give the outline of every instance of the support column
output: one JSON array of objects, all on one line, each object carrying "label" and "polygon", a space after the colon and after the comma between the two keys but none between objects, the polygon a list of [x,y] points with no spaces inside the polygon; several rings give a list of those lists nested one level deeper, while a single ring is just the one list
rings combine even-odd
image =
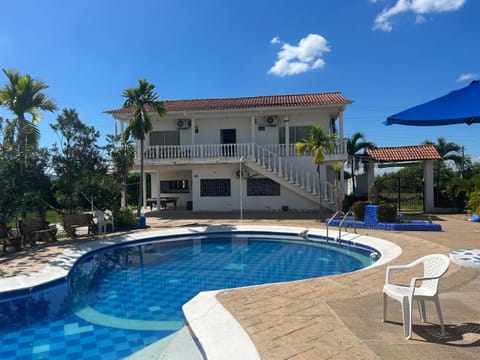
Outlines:
[{"label": "support column", "polygon": [[146,188],[147,188],[146,183],[146,172],[144,172],[143,175],[143,193],[142,206],[145,207],[146,207],[146,201],[147,197]]},{"label": "support column", "polygon": [[369,161],[368,165],[367,178],[367,195],[368,193],[368,189],[370,189],[370,187],[375,181],[374,168],[375,170],[375,164],[373,161]]},{"label": "support column", "polygon": [[339,193],[340,206],[338,210],[343,210],[341,209],[345,194],[345,187],[344,168],[344,163],[342,163],[342,165],[340,168]]},{"label": "support column", "polygon": [[126,206],[126,193],[124,189],[122,187],[121,194],[121,208],[125,208]]},{"label": "support column", "polygon": [[[156,175],[157,187],[158,185],[157,192],[157,211],[160,211],[161,209],[160,196],[161,198],[161,185],[160,172],[157,172]],[[152,189],[154,186],[153,179],[152,182]]]},{"label": "support column", "polygon": [[256,142],[255,136],[256,130],[256,118],[257,117],[253,116],[251,118],[251,142],[252,144],[250,154],[251,152],[250,157],[253,158],[255,157],[255,145],[254,145]]},{"label": "support column", "polygon": [[291,156],[290,151],[290,142],[289,123],[289,118],[287,115],[285,118],[284,116],[285,134],[285,140],[286,152],[286,156]]},{"label": "support column", "polygon": [[342,139],[344,138],[344,126],[343,109],[339,114],[339,138]]},{"label": "support column", "polygon": [[424,190],[424,202],[425,212],[434,212],[434,189],[433,160],[425,160],[423,166]]},{"label": "support column", "polygon": [[195,133],[196,123],[195,118],[192,117],[191,120],[191,145],[194,145],[195,143]]}]

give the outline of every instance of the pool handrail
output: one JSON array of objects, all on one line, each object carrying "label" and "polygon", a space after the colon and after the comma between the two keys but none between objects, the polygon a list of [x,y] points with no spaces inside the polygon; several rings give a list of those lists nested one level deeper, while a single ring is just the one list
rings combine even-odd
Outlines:
[{"label": "pool handrail", "polygon": [[344,226],[345,230],[346,232],[347,230],[347,224],[346,222],[347,220],[351,220],[353,217],[353,221],[354,233],[357,233],[356,226],[356,217],[354,212],[350,210],[351,211],[347,211],[339,225],[339,234],[338,239],[341,239],[341,231],[342,225]]},{"label": "pool handrail", "polygon": [[342,219],[345,215],[346,214],[342,211],[336,211],[332,217],[326,222],[326,236],[328,240],[329,228],[330,222],[335,219],[339,217],[340,216],[342,216]]}]

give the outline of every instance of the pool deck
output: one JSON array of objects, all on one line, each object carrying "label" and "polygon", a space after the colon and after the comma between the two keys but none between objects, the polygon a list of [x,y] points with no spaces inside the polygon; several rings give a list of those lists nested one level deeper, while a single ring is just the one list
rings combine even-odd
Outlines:
[{"label": "pool deck", "polygon": [[[287,283],[260,286],[222,291],[216,296],[222,305],[231,312],[253,341],[262,359],[432,359],[440,357],[451,359],[477,359],[480,355],[480,272],[452,264],[446,276],[441,282],[440,297],[447,335],[445,339],[441,339],[436,312],[427,302],[427,317],[432,323],[421,323],[414,308],[412,341],[403,340],[400,305],[392,300],[389,304],[388,318],[390,322],[385,323],[381,321],[382,312],[381,293],[384,281],[386,265],[353,273]],[[443,232],[389,231],[358,229],[359,233],[391,241],[402,247],[403,253],[391,264],[405,264],[423,255],[434,253],[448,253],[455,248],[480,248],[480,224],[467,221],[466,215],[432,215],[433,221],[441,224]],[[199,214],[179,210],[150,213],[146,220],[151,230],[189,226],[252,225],[296,226],[311,228],[325,228],[323,224],[309,213],[244,213],[244,221],[238,220],[238,214],[203,213]],[[29,274],[45,267],[50,259],[76,244],[99,240],[80,238],[73,240],[64,240],[15,253],[9,252],[0,254],[0,274],[2,278]],[[407,272],[397,280],[408,280],[412,274]],[[331,228],[332,236],[338,232],[338,228]]]}]

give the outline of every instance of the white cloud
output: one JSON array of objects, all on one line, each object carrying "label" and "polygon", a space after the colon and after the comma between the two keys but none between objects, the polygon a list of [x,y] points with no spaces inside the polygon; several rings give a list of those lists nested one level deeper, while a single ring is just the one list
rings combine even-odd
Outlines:
[{"label": "white cloud", "polygon": [[[287,43],[283,43],[280,50],[277,55],[277,60],[273,66],[269,69],[268,73],[279,76],[295,75],[316,69],[321,68],[325,66],[325,62],[322,57],[325,52],[329,52],[330,48],[325,38],[316,34],[310,34],[299,41],[297,45],[291,45]],[[272,44],[278,44],[282,43],[278,37],[274,37],[271,41]]]},{"label": "white cloud", "polygon": [[439,13],[453,11],[457,10],[463,6],[467,0],[396,0],[396,2],[393,6],[385,8],[380,14],[378,14],[375,20],[373,28],[375,30],[391,31],[393,27],[390,19],[394,16],[403,13],[411,11],[417,15],[417,23],[422,23],[426,21],[425,15],[435,13]]},{"label": "white cloud", "polygon": [[280,42],[280,40],[278,36],[277,36],[273,38],[272,38],[270,42],[272,44],[279,44]]},{"label": "white cloud", "polygon": [[475,80],[479,78],[479,74],[475,73],[463,73],[457,78],[457,82],[462,82]]}]

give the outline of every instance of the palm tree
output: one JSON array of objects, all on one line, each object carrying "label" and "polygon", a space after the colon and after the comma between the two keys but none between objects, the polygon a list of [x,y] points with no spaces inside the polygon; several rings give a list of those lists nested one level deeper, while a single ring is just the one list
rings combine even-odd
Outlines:
[{"label": "palm tree", "polygon": [[316,169],[318,174],[320,207],[322,207],[322,198],[320,174],[320,166],[324,161],[326,153],[331,153],[340,139],[334,134],[326,134],[321,126],[313,126],[308,137],[301,142],[297,142],[295,146],[299,155],[302,156],[309,154],[313,157],[312,162],[316,165]]},{"label": "palm tree", "polygon": [[[39,133],[38,129],[35,124],[40,120],[39,110],[52,112],[56,110],[56,105],[52,100],[48,99],[42,91],[50,87],[42,81],[33,79],[30,75],[22,75],[17,71],[1,69],[10,81],[4,88],[0,89],[0,104],[13,113],[17,118],[10,122],[16,131],[16,147],[22,159],[25,159],[25,152],[28,146],[36,147],[38,145]],[[31,114],[31,121],[26,118],[26,114]]]},{"label": "palm tree", "polygon": [[[50,87],[42,81],[33,79],[30,75],[22,75],[17,71],[1,69],[10,81],[0,90],[0,105],[6,108],[14,114],[17,118],[10,121],[9,126],[6,130],[9,134],[11,146],[18,152],[20,163],[20,177],[22,181],[19,181],[19,195],[23,197],[24,188],[23,187],[23,178],[25,173],[26,159],[26,152],[28,148],[37,148],[40,135],[39,131],[35,124],[41,119],[39,111],[48,111],[52,112],[56,110],[56,105],[52,100],[48,99],[42,91]],[[25,205],[22,200],[21,209],[21,216],[26,217]],[[26,119],[26,114],[31,115],[31,120]]]},{"label": "palm tree", "polygon": [[[133,141],[123,138],[119,135],[117,136],[107,135],[107,141],[109,141],[108,147],[110,150],[111,157],[114,168],[114,172],[118,177],[120,181],[122,194],[121,205],[122,208],[126,206],[126,197],[127,179],[128,173],[133,166],[134,162],[135,152],[135,147]],[[120,147],[115,145],[121,140]]]},{"label": "palm tree", "polygon": [[365,141],[365,135],[361,132],[355,132],[347,141],[347,146],[348,162],[351,167],[352,183],[353,193],[355,197],[356,193],[355,171],[358,170],[359,162],[356,161],[358,152],[366,148],[376,148],[376,144],[372,142]]},{"label": "palm tree", "polygon": [[460,169],[463,163],[463,158],[461,154],[462,147],[454,142],[447,142],[444,137],[437,138],[437,144],[429,140],[424,141],[424,144],[434,145],[436,149],[441,157],[441,160],[436,161],[436,181],[437,193],[440,188],[440,178],[442,165],[444,162],[449,160],[454,162],[455,166]]},{"label": "palm tree", "polygon": [[167,110],[164,102],[159,100],[159,95],[154,92],[155,85],[148,83],[146,79],[139,79],[137,87],[125,89],[122,95],[126,99],[122,107],[130,110],[131,114],[128,125],[125,130],[124,136],[126,140],[131,136],[135,139],[140,141],[140,178],[139,191],[138,214],[140,216],[140,210],[143,205],[143,189],[144,167],[144,141],[148,133],[153,130],[153,125],[151,121],[151,112],[156,113],[160,118],[166,115]]}]

